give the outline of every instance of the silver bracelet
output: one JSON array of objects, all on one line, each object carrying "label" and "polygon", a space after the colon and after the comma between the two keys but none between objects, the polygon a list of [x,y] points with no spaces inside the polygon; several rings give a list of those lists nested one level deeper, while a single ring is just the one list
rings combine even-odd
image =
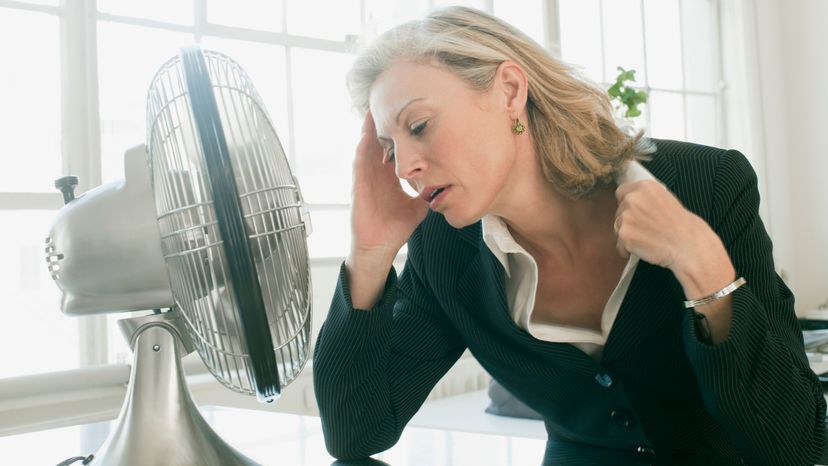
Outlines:
[{"label": "silver bracelet", "polygon": [[707,304],[720,299],[728,295],[746,283],[746,280],[742,277],[740,277],[720,290],[710,295],[697,299],[684,301],[685,308],[691,308]]}]

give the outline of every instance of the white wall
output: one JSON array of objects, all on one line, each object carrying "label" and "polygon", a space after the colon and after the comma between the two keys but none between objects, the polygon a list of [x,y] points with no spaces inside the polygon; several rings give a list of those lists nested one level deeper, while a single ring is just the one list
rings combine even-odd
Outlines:
[{"label": "white wall", "polygon": [[767,188],[768,224],[775,243],[777,266],[786,272],[788,282],[797,297],[797,309],[799,313],[815,308],[828,299],[828,86],[828,56],[824,52],[828,39],[828,2],[821,0],[755,0],[755,21],[762,109],[764,117],[765,173]]}]

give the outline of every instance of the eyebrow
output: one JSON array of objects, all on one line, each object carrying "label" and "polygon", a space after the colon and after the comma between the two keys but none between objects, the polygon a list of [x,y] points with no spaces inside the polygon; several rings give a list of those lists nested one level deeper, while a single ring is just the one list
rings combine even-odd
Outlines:
[{"label": "eyebrow", "polygon": [[398,123],[401,115],[406,108],[411,104],[418,101],[424,100],[424,98],[422,97],[418,97],[410,100],[409,102],[402,106],[397,115],[395,118],[395,123]]},{"label": "eyebrow", "polygon": [[[408,106],[413,103],[419,101],[425,100],[425,97],[417,97],[410,100],[404,105],[400,109],[395,118],[395,124],[399,124],[399,120],[401,115]],[[376,139],[386,141],[391,141],[391,139],[387,137],[378,135]]]}]

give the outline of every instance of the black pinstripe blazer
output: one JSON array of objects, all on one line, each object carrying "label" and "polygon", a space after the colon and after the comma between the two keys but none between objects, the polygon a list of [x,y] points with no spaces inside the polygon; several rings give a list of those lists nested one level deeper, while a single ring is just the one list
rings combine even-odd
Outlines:
[{"label": "black pinstripe blazer", "polygon": [[707,221],[724,242],[737,271],[748,283],[733,294],[733,322],[728,340],[712,347],[697,340],[690,312],[682,308],[683,290],[669,270],[640,261],[598,362],[570,344],[539,341],[518,327],[508,314],[503,269],[482,241],[480,222],[459,230],[448,225],[442,216],[431,212],[410,238],[407,263],[398,281],[392,269],[380,302],[370,312],[352,309],[344,266],[330,310],[319,336],[314,359],[315,388],[328,450],[337,458],[365,457],[391,447],[436,383],[467,347],[494,378],[544,417],[551,440],[612,448],[614,452],[653,451],[707,461],[781,465],[814,463],[823,449],[825,405],[820,384],[808,366],[790,292],[774,271],[771,242],[758,215],[759,199],[756,176],[748,161],[738,152],[674,141],[656,140],[657,152],[643,164],[691,210]]}]

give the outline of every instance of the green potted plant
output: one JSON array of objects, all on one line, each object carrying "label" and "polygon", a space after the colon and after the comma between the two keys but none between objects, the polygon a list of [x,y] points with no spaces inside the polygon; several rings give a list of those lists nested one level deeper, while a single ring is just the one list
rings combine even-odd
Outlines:
[{"label": "green potted plant", "polygon": [[648,96],[648,92],[641,90],[637,90],[629,85],[628,82],[635,82],[635,70],[626,70],[621,66],[617,67],[619,72],[613,85],[611,85],[607,91],[614,108],[619,116],[628,119],[632,119],[641,115],[641,111],[638,106],[647,102]]}]

